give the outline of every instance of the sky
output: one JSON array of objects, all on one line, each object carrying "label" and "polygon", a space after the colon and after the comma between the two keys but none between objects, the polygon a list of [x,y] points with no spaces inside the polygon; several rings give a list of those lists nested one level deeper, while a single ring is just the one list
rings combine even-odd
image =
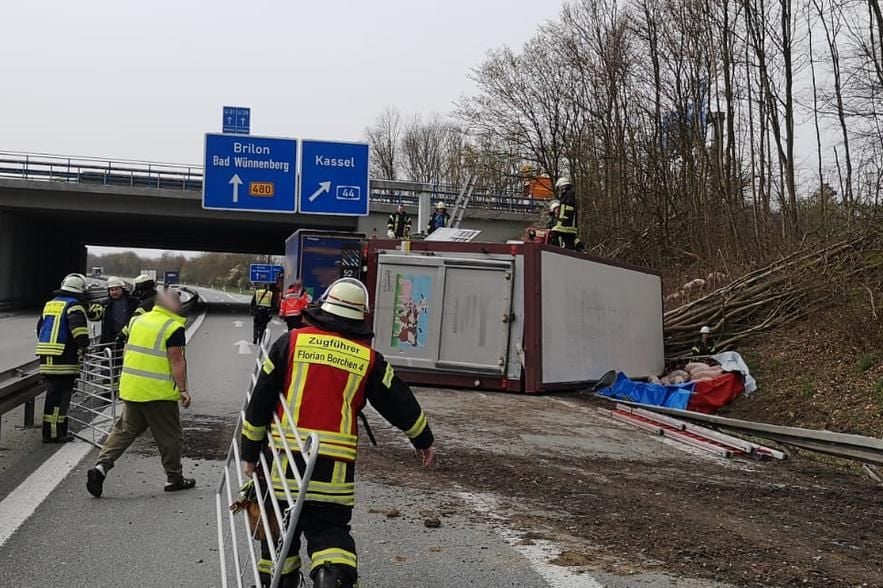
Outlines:
[{"label": "sky", "polygon": [[0,95],[0,151],[30,152],[195,164],[201,163],[204,132],[220,132],[222,105],[250,106],[252,134],[359,141],[383,108],[393,105],[405,113],[446,113],[457,98],[472,91],[467,72],[481,61],[487,51],[502,45],[519,46],[533,35],[538,25],[558,15],[562,0],[330,0],[310,2],[295,0],[138,1],[112,0],[29,2],[5,1],[0,49],[3,90]]}]

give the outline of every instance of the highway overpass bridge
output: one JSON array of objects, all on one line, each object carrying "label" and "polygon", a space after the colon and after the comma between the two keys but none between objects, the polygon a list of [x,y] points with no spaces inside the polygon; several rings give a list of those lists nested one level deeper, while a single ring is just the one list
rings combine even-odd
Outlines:
[{"label": "highway overpass bridge", "polygon": [[[0,152],[0,308],[37,305],[66,273],[86,267],[86,245],[157,248],[161,249],[282,254],[284,241],[295,229],[311,228],[384,234],[387,217],[399,201],[406,203],[417,223],[417,204],[420,199],[455,201],[457,188],[418,183],[378,180],[371,181],[371,213],[366,218],[208,210],[201,208],[202,168],[194,166],[86,159]],[[481,240],[501,241],[520,234],[536,217],[540,203],[507,195],[475,194],[461,227],[482,230]]]}]

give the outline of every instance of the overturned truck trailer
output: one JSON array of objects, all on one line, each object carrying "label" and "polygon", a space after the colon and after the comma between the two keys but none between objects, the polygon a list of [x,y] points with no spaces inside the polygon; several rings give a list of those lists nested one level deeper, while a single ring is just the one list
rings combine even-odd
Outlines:
[{"label": "overturned truck trailer", "polygon": [[663,370],[663,311],[660,275],[651,271],[536,243],[507,244],[372,240],[368,242],[366,282],[373,297],[373,321],[376,348],[384,354],[400,376],[411,384],[462,387],[530,393],[580,388],[600,378],[607,370],[617,369],[637,378],[655,375]]}]

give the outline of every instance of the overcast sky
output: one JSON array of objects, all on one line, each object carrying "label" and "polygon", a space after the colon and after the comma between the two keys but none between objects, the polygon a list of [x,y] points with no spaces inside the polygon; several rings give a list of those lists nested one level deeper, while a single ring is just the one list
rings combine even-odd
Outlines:
[{"label": "overcast sky", "polygon": [[447,113],[457,97],[472,90],[466,74],[490,49],[505,44],[518,47],[532,35],[539,24],[558,15],[562,0],[456,0],[246,1],[90,0],[83,2],[4,1],[0,48],[3,90],[0,94],[0,150],[98,156],[184,163],[201,163],[204,132],[219,132],[223,104],[252,107],[252,133],[279,136],[358,140],[383,108],[392,104],[404,112]]}]

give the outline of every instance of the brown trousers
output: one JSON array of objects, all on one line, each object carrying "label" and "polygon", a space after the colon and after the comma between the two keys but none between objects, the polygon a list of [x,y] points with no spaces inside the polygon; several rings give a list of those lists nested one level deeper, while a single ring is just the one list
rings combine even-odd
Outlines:
[{"label": "brown trousers", "polygon": [[106,470],[112,468],[114,463],[129,447],[133,442],[149,428],[159,449],[163,466],[170,481],[180,478],[182,474],[182,466],[181,462],[183,442],[183,433],[177,401],[124,402],[122,414],[118,417],[97,459],[97,463],[104,464]]}]

